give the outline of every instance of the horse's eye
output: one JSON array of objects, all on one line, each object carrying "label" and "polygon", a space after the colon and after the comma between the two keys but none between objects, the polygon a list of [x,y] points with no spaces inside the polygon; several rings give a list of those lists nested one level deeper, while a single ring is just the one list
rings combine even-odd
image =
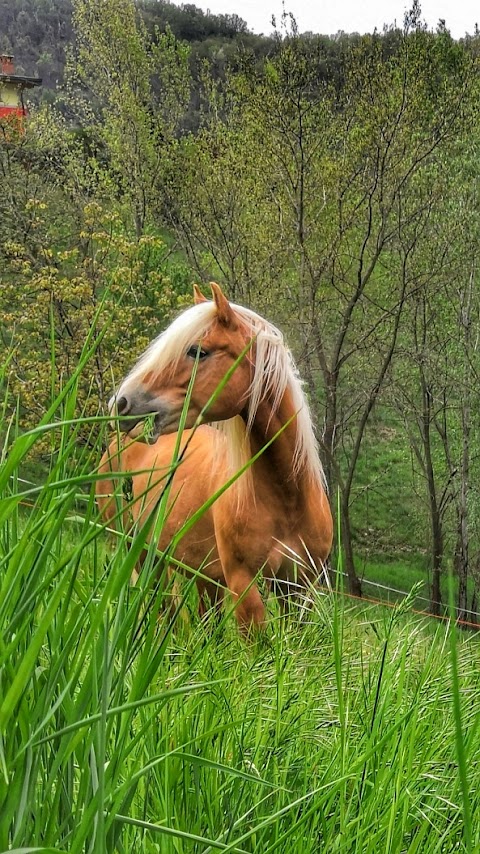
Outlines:
[{"label": "horse's eye", "polygon": [[195,359],[198,357],[199,361],[207,357],[209,354],[198,345],[192,345],[187,351],[186,355],[190,358]]}]

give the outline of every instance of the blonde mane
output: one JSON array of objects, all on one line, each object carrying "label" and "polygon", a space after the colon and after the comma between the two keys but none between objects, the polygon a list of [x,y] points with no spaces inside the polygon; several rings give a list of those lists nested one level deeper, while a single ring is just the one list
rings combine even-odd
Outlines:
[{"label": "blonde mane", "polygon": [[[230,304],[238,320],[245,329],[247,343],[249,338],[255,339],[255,369],[248,397],[248,420],[246,424],[239,416],[214,424],[226,439],[229,469],[232,475],[240,470],[251,457],[250,434],[260,403],[267,398],[271,401],[272,415],[278,410],[284,394],[288,389],[296,417],[297,431],[293,462],[293,475],[295,479],[305,473],[312,484],[325,489],[325,481],[309,408],[292,354],[286,345],[282,334],[275,326],[250,309]],[[187,349],[200,341],[216,317],[216,307],[213,301],[207,301],[193,306],[178,316],[166,330],[153,341],[130,373],[127,379],[141,379],[151,372],[157,374],[174,367]],[[251,484],[251,470],[247,469],[244,475],[237,480],[235,487],[238,502],[252,497]]]}]

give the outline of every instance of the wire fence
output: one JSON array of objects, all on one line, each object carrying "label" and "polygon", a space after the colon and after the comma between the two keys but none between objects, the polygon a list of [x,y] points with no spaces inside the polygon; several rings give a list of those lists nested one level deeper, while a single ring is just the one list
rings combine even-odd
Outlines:
[{"label": "wire fence", "polygon": [[[432,612],[431,608],[435,606],[439,609],[446,609],[445,604],[437,602],[429,598],[416,594],[415,599],[428,603],[429,609],[420,609],[412,608],[408,609],[413,613],[442,621],[449,621],[451,618],[449,613],[437,614]],[[360,596],[342,590],[340,591],[343,596],[360,601],[367,602],[388,607],[395,607],[398,602],[393,602],[386,598],[374,598],[362,595]],[[459,616],[459,609],[455,607],[456,614],[455,623],[458,625],[473,628],[480,631],[480,613],[466,608],[466,613],[473,618],[478,618],[477,621],[464,619]],[[362,585],[368,585],[396,595],[405,598],[410,595],[410,592],[383,584],[363,577],[361,581]],[[348,578],[347,573],[338,570],[334,572]]]}]

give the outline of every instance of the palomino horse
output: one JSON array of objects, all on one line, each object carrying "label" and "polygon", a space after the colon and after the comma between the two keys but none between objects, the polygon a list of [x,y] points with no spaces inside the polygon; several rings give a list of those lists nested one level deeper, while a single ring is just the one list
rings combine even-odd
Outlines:
[{"label": "palomino horse", "polygon": [[[251,310],[229,303],[217,284],[211,283],[213,301],[206,300],[195,287],[195,305],[185,311],[150,345],[114,396],[109,406],[127,440],[114,441],[102,459],[100,472],[132,472],[133,491],[132,517],[141,524],[157,505],[165,485],[165,474],[173,458],[181,417],[186,418],[182,444],[188,443],[185,454],[172,479],[169,498],[170,511],[158,545],[163,551],[188,518],[223,486],[252,457],[253,463],[202,515],[183,537],[174,557],[202,574],[197,577],[202,613],[205,593],[212,604],[219,605],[226,586],[237,603],[235,613],[241,629],[263,625],[266,610],[255,580],[260,570],[284,596],[291,581],[313,582],[321,573],[332,544],[332,519],[308,406],[292,358],[278,329]],[[112,518],[116,511],[113,483],[107,479],[98,481],[98,500],[105,518]],[[148,444],[132,440],[148,413],[153,420],[153,434]],[[209,403],[205,418],[216,426],[198,425]]]}]

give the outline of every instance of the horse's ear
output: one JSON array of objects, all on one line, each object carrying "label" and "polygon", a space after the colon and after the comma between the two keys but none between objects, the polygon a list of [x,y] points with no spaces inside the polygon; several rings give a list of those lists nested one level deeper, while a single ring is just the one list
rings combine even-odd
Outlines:
[{"label": "horse's ear", "polygon": [[229,326],[233,328],[236,328],[235,316],[232,308],[228,300],[224,295],[222,290],[218,284],[214,282],[210,282],[210,287],[212,291],[213,300],[216,307],[218,319],[222,325]]},{"label": "horse's ear", "polygon": [[193,288],[194,304],[196,305],[208,301],[206,297],[205,297],[197,284],[193,284]]}]

